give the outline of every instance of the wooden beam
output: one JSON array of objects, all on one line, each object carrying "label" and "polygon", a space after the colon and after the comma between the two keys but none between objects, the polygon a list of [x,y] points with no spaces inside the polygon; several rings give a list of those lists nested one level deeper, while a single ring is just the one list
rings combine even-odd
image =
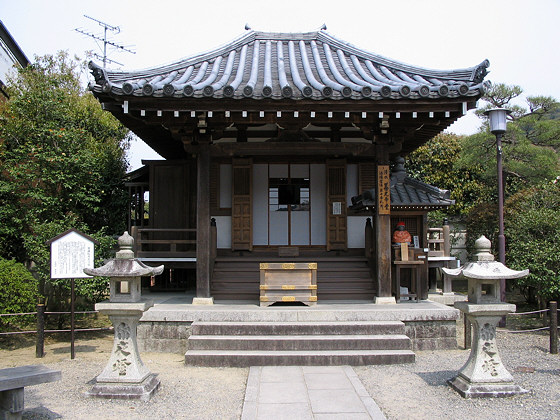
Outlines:
[{"label": "wooden beam", "polygon": [[[370,143],[365,143],[299,142],[272,142],[260,143],[249,142],[245,143],[217,143],[212,145],[212,152],[214,156],[292,156],[296,155],[323,156],[374,156],[375,150],[374,146]],[[196,150],[195,146],[190,147],[185,145],[186,152],[193,152]]]}]

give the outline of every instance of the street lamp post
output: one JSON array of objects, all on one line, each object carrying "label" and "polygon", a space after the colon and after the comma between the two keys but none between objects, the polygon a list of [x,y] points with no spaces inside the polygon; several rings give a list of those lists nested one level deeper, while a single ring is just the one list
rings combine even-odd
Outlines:
[{"label": "street lamp post", "polygon": [[[497,172],[498,194],[498,211],[499,223],[498,246],[499,262],[505,265],[505,246],[504,223],[504,197],[503,182],[502,159],[502,138],[505,132],[506,132],[507,116],[511,111],[503,108],[494,108],[485,112],[489,119],[490,129],[491,133],[496,136],[497,158]],[[500,283],[500,297],[502,302],[506,301],[505,292],[505,279],[502,279]]]}]

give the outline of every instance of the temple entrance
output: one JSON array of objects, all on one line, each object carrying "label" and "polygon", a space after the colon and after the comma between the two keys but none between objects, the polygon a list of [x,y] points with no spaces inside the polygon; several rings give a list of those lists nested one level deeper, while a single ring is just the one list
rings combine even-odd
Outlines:
[{"label": "temple entrance", "polygon": [[325,245],[326,241],[325,198],[324,165],[318,164],[289,164],[266,164],[254,165],[254,221],[253,225],[254,235],[254,245],[275,246],[300,246]]},{"label": "temple entrance", "polygon": [[310,233],[310,188],[309,165],[304,164],[294,165],[282,164],[282,165],[269,165],[268,193],[269,213],[269,245],[290,246],[305,246],[311,244]]}]

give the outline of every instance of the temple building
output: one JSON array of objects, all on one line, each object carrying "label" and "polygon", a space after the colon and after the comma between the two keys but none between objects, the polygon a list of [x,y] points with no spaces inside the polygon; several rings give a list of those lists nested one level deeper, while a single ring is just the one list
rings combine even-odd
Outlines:
[{"label": "temple building", "polygon": [[[160,289],[177,287],[195,289],[197,299],[259,299],[259,267],[262,262],[317,262],[317,301],[347,299],[395,302],[392,232],[401,221],[416,242],[410,248],[427,248],[427,211],[453,204],[448,192],[407,177],[402,158],[438,134],[475,106],[482,94],[489,61],[459,70],[435,70],[412,66],[362,50],[323,31],[305,33],[270,33],[251,31],[217,49],[163,66],[134,72],[117,72],[89,63],[95,80],[89,88],[104,107],[166,160],[144,162],[145,166],[129,175],[128,182],[131,194],[130,227],[135,236],[137,256],[146,262],[165,265],[167,275],[152,286]],[[424,298],[427,294],[426,266],[421,289],[415,292]],[[149,210],[144,206],[149,193]]]}]

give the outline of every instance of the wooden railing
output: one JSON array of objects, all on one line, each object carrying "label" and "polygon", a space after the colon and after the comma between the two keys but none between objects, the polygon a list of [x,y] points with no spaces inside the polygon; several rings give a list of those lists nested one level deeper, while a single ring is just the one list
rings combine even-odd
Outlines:
[{"label": "wooden railing", "polygon": [[196,257],[196,229],[167,229],[147,228],[131,227],[131,233],[135,240],[135,253],[137,258],[173,258]]}]

